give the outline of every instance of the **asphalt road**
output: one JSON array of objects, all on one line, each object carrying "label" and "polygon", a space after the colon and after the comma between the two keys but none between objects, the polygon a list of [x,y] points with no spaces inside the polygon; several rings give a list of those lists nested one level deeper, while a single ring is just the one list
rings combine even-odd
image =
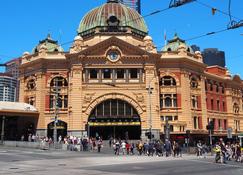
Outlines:
[{"label": "asphalt road", "polygon": [[193,155],[185,155],[181,158],[150,157],[144,156],[122,156],[124,155],[116,156],[110,154],[86,152],[49,151],[37,150],[32,150],[20,148],[4,148],[0,147],[0,174],[7,175],[48,175],[46,174],[55,175],[66,175],[72,173],[75,175],[83,174],[88,175],[117,175],[121,174],[126,175],[168,175],[243,175],[243,164],[234,162],[228,162],[228,164],[219,164],[213,163],[213,158],[211,157],[198,159]]}]

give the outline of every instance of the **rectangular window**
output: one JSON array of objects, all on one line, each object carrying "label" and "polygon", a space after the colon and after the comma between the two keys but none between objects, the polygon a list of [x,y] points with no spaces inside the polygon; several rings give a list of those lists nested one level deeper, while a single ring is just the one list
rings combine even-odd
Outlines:
[{"label": "rectangular window", "polygon": [[177,107],[177,95],[175,94],[173,94],[173,107]]},{"label": "rectangular window", "polygon": [[194,129],[198,129],[198,117],[193,117]]},{"label": "rectangular window", "polygon": [[214,101],[215,100],[211,99],[211,110],[214,110]]},{"label": "rectangular window", "polygon": [[225,102],[222,102],[223,111],[227,111],[225,109]]},{"label": "rectangular window", "polygon": [[178,116],[174,116],[174,121],[177,121],[178,120]]},{"label": "rectangular window", "polygon": [[90,72],[90,79],[97,79],[98,77],[98,70],[94,69],[91,69]]},{"label": "rectangular window", "polygon": [[169,121],[173,121],[173,117],[171,116],[166,116],[166,119]]},{"label": "rectangular window", "polygon": [[219,112],[220,108],[220,102],[221,101],[217,100],[217,109]]},{"label": "rectangular window", "polygon": [[103,78],[106,79],[110,79],[111,77],[111,69],[104,69],[103,72]]},{"label": "rectangular window", "polygon": [[124,79],[125,77],[125,70],[123,69],[117,69],[116,71],[117,75],[117,79]]},{"label": "rectangular window", "polygon": [[138,69],[130,69],[130,78],[133,79],[137,79],[138,77]]},{"label": "rectangular window", "polygon": [[67,108],[68,106],[68,95],[65,95],[64,98],[64,108]]},{"label": "rectangular window", "polygon": [[227,128],[227,120],[225,118],[224,123],[224,130],[228,129]]}]

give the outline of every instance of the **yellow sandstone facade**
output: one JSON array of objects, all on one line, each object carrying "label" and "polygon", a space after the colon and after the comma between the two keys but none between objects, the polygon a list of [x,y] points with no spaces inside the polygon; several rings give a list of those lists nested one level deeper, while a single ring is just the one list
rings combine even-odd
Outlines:
[{"label": "yellow sandstone facade", "polygon": [[163,137],[166,120],[170,123],[170,137],[178,139],[183,138],[189,129],[192,138],[205,138],[209,135],[206,127],[211,119],[214,123],[214,136],[226,136],[228,127],[232,129],[234,136],[243,131],[243,84],[239,76],[231,76],[228,69],[216,66],[208,67],[203,62],[201,52],[195,52],[182,40],[177,35],[159,52],[154,45],[152,39],[148,34],[147,28],[141,16],[136,22],[132,18],[139,13],[114,1],[109,1],[105,4],[91,11],[81,21],[78,32],[69,51],[65,52],[59,45],[48,36],[45,40],[41,41],[32,54],[24,53],[20,69],[20,101],[34,105],[40,111],[36,130],[39,135],[47,136],[53,136],[53,119],[57,108],[58,120],[57,126],[59,135],[94,136],[98,135],[104,138],[114,137],[135,139],[146,138],[146,133],[151,129],[155,138]]}]

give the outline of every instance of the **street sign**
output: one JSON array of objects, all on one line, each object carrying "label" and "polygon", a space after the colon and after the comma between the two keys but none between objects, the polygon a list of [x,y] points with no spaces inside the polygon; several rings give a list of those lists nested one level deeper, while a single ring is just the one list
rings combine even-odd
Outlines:
[{"label": "street sign", "polygon": [[227,131],[227,137],[228,139],[232,139],[232,128],[228,128]]}]

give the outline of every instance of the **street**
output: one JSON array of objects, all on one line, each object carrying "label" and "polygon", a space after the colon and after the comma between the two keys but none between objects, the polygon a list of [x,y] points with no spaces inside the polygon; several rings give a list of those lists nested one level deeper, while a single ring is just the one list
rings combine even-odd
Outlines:
[{"label": "street", "polygon": [[227,164],[219,164],[213,163],[213,157],[203,158],[199,159],[194,155],[185,155],[181,158],[168,157],[170,158],[161,157],[133,156],[115,156],[109,152],[100,154],[91,152],[78,152],[56,151],[33,150],[21,148],[12,148],[0,147],[0,164],[1,170],[0,174],[9,175],[7,174],[16,175],[14,174],[23,175],[42,175],[46,174],[59,175],[64,175],[72,173],[75,174],[90,174],[88,175],[104,174],[108,175],[115,174],[115,175],[124,174],[130,175],[141,174],[166,175],[164,174],[183,175],[214,175],[218,174],[225,175],[243,175],[243,164],[237,163],[232,161]]}]

